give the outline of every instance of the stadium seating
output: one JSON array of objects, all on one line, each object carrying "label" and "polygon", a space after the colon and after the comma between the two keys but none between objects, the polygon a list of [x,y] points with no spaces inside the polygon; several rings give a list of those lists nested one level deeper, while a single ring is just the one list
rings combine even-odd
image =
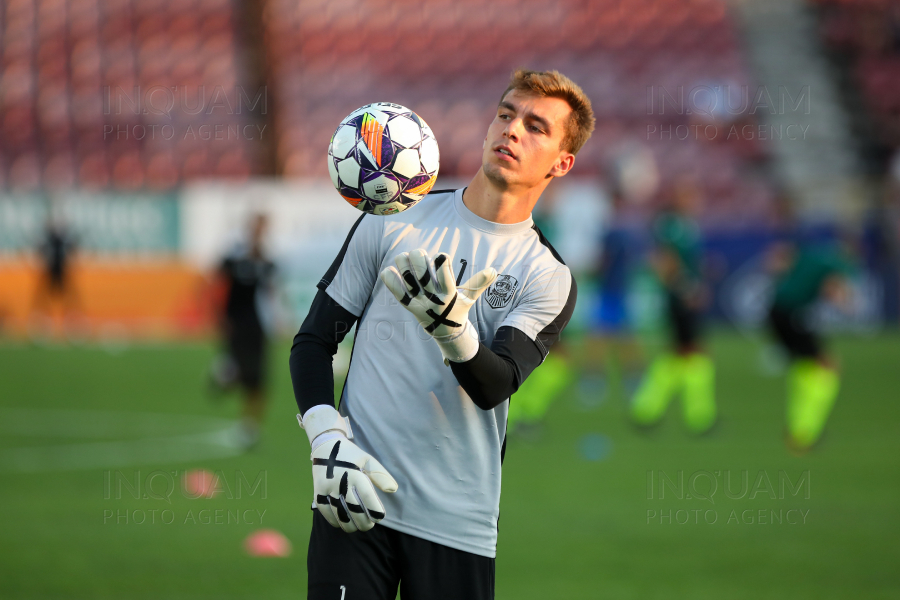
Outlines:
[{"label": "stadium seating", "polygon": [[[442,149],[441,174],[468,178],[479,166],[482,137],[513,67],[556,68],[580,82],[593,101],[599,122],[595,136],[578,159],[577,174],[607,176],[624,148],[640,144],[653,155],[663,184],[643,210],[650,210],[677,177],[689,176],[700,183],[708,199],[705,219],[730,225],[761,217],[772,196],[757,167],[767,158],[755,135],[728,135],[732,126],[756,125],[747,110],[690,115],[690,93],[699,86],[753,90],[731,17],[720,0],[563,0],[555,4],[536,0],[500,0],[487,4],[473,0],[368,0],[261,0],[244,4],[223,0],[7,0],[0,11],[2,46],[0,109],[0,187],[24,191],[62,187],[169,190],[187,181],[211,177],[242,178],[271,171],[289,176],[326,176],[325,148],[340,118],[363,104],[384,99],[413,107],[433,127]],[[261,10],[262,39],[247,36],[245,18],[237,10]],[[247,56],[261,56],[262,72],[249,68]],[[870,85],[893,86],[895,79],[875,77]],[[255,96],[265,88],[264,101]]]},{"label": "stadium seating", "polygon": [[[79,186],[123,189],[171,189],[185,179],[201,177],[244,177],[257,170],[259,137],[250,113],[237,109],[241,89],[248,81],[241,60],[244,53],[238,30],[237,4],[226,0],[68,0],[9,0],[0,5],[0,39],[3,45],[0,66],[0,186],[18,190]],[[256,89],[243,90],[253,100]]]},{"label": "stadium seating", "polygon": [[872,129],[879,138],[877,142],[890,149],[900,148],[900,6],[889,0],[815,0],[815,4],[820,8],[822,34],[827,46],[849,59],[853,85],[862,97],[864,107],[873,120]]},{"label": "stadium seating", "polygon": [[746,115],[716,115],[712,121],[701,121],[682,107],[650,105],[648,97],[663,93],[688,95],[695,85],[751,87],[730,15],[718,0],[641,0],[634,2],[567,0],[557,3],[517,0],[493,2],[430,0],[423,2],[356,2],[265,0],[263,17],[269,73],[280,135],[276,151],[279,170],[289,176],[326,176],[325,148],[338,122],[355,108],[373,101],[392,101],[412,107],[431,125],[441,146],[441,174],[468,177],[480,166],[481,140],[513,67],[556,68],[579,82],[592,99],[598,118],[597,132],[576,163],[577,174],[605,176],[622,145],[641,143],[655,156],[662,184],[654,200],[659,201],[671,181],[687,175],[699,181],[707,195],[706,220],[731,225],[762,217],[770,203],[772,192],[754,168],[765,156],[759,143],[744,134],[727,139],[728,126],[753,123]]}]

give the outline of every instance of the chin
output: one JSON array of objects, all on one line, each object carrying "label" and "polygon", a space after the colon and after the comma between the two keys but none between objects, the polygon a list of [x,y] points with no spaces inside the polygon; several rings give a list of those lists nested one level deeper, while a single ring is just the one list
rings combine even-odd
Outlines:
[{"label": "chin", "polygon": [[501,168],[497,165],[486,162],[482,166],[482,170],[488,180],[499,187],[507,187],[514,182],[510,173]]}]

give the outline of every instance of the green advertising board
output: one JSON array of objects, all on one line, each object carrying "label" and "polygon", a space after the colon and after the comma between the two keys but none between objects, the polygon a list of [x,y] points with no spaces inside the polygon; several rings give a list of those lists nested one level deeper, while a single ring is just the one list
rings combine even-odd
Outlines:
[{"label": "green advertising board", "polygon": [[40,243],[47,223],[50,218],[59,223],[70,233],[80,250],[92,253],[118,255],[164,255],[176,253],[179,249],[179,204],[176,195],[132,194],[102,194],[83,192],[69,192],[64,195],[51,197],[43,194],[0,196],[0,254],[17,254],[31,251]]}]

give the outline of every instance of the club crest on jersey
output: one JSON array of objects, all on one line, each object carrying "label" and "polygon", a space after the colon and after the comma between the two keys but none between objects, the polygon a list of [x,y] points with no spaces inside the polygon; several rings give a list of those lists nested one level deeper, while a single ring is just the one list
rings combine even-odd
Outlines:
[{"label": "club crest on jersey", "polygon": [[518,281],[510,275],[499,274],[495,281],[484,294],[487,302],[493,308],[501,308],[506,306],[514,295],[518,285]]}]

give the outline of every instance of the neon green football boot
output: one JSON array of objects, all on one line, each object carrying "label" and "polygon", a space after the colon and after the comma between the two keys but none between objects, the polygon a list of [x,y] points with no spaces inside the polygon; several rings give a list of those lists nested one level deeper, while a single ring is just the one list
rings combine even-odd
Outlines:
[{"label": "neon green football boot", "polygon": [[839,377],[836,371],[811,360],[800,360],[791,367],[789,379],[789,396],[787,410],[787,425],[792,444],[799,449],[808,449],[816,443],[821,435],[839,391]]},{"label": "neon green football boot", "polygon": [[680,359],[683,382],[683,416],[685,424],[690,431],[696,434],[704,433],[715,423],[717,412],[715,400],[715,371],[713,363],[709,356],[699,353],[693,353]]},{"label": "neon green football boot", "polygon": [[679,357],[673,354],[667,353],[655,359],[651,365],[632,400],[631,409],[631,415],[634,422],[645,426],[654,424],[661,419],[673,395],[677,392],[681,382],[681,366]]}]

